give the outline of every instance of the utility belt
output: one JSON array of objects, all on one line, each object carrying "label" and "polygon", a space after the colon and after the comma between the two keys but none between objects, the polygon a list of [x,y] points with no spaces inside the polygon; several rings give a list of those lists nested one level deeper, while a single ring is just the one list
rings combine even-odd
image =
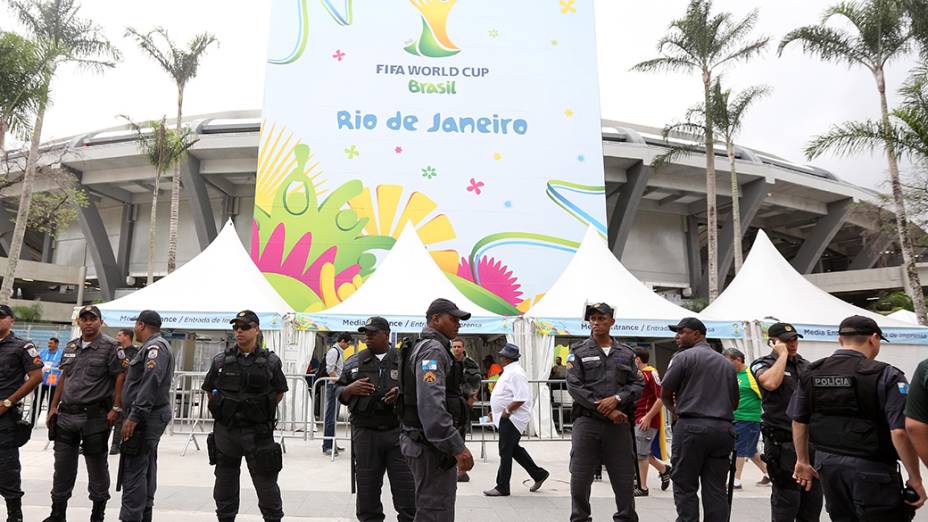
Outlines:
[{"label": "utility belt", "polygon": [[354,427],[377,431],[389,431],[397,429],[400,425],[399,420],[395,418],[391,418],[387,419],[382,417],[369,417],[353,415],[351,419],[351,423]]},{"label": "utility belt", "polygon": [[454,456],[440,450],[432,443],[427,439],[423,431],[417,430],[411,430],[405,432],[408,438],[416,443],[421,444],[434,451],[439,455],[439,467],[444,470],[450,469],[457,466],[457,460]]},{"label": "utility belt", "polygon": [[682,414],[677,417],[681,420],[705,420],[733,424],[734,421],[732,419],[694,414]]},{"label": "utility belt", "polygon": [[270,396],[264,396],[242,401],[227,397],[220,393],[215,393],[210,396],[208,407],[217,423],[232,427],[243,427],[263,425],[273,425],[277,407],[271,408]]},{"label": "utility belt", "polygon": [[73,414],[105,414],[110,408],[109,404],[100,403],[80,404],[59,404],[58,409],[58,413]]},{"label": "utility belt", "polygon": [[576,403],[574,403],[572,407],[572,417],[576,418],[581,417],[587,417],[598,420],[604,422],[610,422],[608,419],[601,415],[597,412],[586,408]]},{"label": "utility belt", "polygon": [[793,442],[791,431],[778,428],[762,424],[761,428],[761,432],[765,439],[765,440],[769,440],[779,445],[785,445],[787,444],[791,446]]}]

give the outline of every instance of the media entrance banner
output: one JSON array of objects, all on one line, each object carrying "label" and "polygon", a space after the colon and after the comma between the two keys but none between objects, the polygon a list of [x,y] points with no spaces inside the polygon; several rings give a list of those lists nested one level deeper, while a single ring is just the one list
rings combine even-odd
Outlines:
[{"label": "media entrance banner", "polygon": [[514,315],[527,310],[558,278],[590,224],[606,235],[600,115],[592,0],[274,0],[256,189],[252,257],[267,278],[297,312],[319,312],[346,299],[377,269],[405,225],[415,227],[436,263],[463,293],[499,314]]}]

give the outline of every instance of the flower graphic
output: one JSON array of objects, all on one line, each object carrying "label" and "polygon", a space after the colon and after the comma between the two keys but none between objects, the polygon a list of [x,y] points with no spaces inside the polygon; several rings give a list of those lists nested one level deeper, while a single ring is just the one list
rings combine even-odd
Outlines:
[{"label": "flower graphic", "polygon": [[564,111],[565,116],[569,118],[573,116],[574,115],[574,111],[572,109],[568,108]]},{"label": "flower graphic", "polygon": [[561,14],[575,13],[576,9],[574,6],[575,0],[560,0],[561,10]]},{"label": "flower graphic", "polygon": [[358,150],[356,145],[351,145],[351,146],[345,149],[344,150],[346,156],[349,160],[354,158],[360,155],[360,153]]},{"label": "flower graphic", "polygon": [[396,154],[400,154],[404,151],[403,150],[401,146],[397,146],[393,149]]},{"label": "flower graphic", "polygon": [[331,56],[335,59],[340,62],[341,62],[346,54],[341,49],[337,49],[335,53]]},{"label": "flower graphic", "polygon": [[470,184],[467,188],[467,192],[473,192],[477,195],[480,195],[482,193],[481,188],[486,184],[481,181],[476,181],[474,177],[470,179]]},{"label": "flower graphic", "polygon": [[434,167],[430,166],[426,166],[428,167],[423,168],[421,172],[422,172],[422,176],[427,179],[431,179],[439,174],[437,171]]},{"label": "flower graphic", "polygon": [[496,29],[490,29],[488,32],[488,33],[491,38],[497,38],[499,35],[499,31]]},{"label": "flower graphic", "polygon": [[[512,275],[512,271],[505,265],[491,257],[482,257],[478,262],[478,270],[481,278],[480,286],[496,295],[511,305],[515,306],[522,302],[522,292],[517,278]],[[471,282],[476,283],[471,267],[467,259],[462,257],[457,272],[458,276]]]}]

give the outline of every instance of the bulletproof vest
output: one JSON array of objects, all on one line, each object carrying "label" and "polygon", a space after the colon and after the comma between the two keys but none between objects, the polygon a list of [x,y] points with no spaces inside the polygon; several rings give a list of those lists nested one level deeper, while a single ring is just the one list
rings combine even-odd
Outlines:
[{"label": "bulletproof vest", "polygon": [[792,375],[784,375],[781,385],[777,389],[772,391],[760,386],[763,407],[762,420],[765,427],[791,432],[791,420],[787,414],[788,405],[800,379],[807,370],[808,364],[803,359],[802,363],[798,358],[793,361],[788,361],[785,370]]},{"label": "bulletproof vest", "polygon": [[[453,365],[445,380],[445,392],[447,408],[452,417],[455,427],[459,429],[466,425],[467,420],[466,401],[460,390],[464,382],[463,365],[455,360],[447,346],[445,346]],[[402,367],[402,420],[404,425],[416,428],[422,427],[419,417],[417,401],[416,387],[419,385],[414,366],[413,354],[409,354],[408,359],[404,357]],[[429,336],[425,336],[415,343],[411,351],[415,352],[422,343]]]},{"label": "bulletproof vest", "polygon": [[351,421],[355,426],[380,429],[396,428],[399,424],[399,420],[396,415],[394,406],[386,404],[383,399],[387,392],[394,387],[398,386],[399,374],[399,357],[389,351],[384,359],[388,364],[382,368],[380,360],[369,349],[361,352],[355,356],[360,358],[358,367],[351,370],[351,381],[367,378],[376,388],[372,395],[364,397],[353,397],[348,406],[351,413]]},{"label": "bulletproof vest", "polygon": [[276,394],[271,387],[271,372],[268,362],[268,352],[264,349],[256,351],[251,357],[255,358],[251,365],[240,364],[237,347],[233,347],[226,351],[217,381],[217,388],[222,398],[221,414],[216,420],[224,424],[251,425],[273,423],[276,415]]},{"label": "bulletproof vest", "polygon": [[813,363],[802,380],[808,384],[810,393],[811,418],[809,426],[810,441],[817,449],[841,455],[852,456],[883,462],[896,462],[897,455],[891,439],[890,429],[878,401],[878,381],[887,364],[861,357],[832,356]]}]

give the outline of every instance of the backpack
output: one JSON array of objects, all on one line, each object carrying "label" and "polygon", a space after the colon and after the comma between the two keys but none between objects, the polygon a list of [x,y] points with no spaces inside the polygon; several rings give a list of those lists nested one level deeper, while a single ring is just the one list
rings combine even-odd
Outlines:
[{"label": "backpack", "polygon": [[315,379],[328,378],[327,359],[327,355],[329,351],[333,349],[333,348],[337,350],[338,356],[337,360],[343,358],[342,351],[335,346],[332,346],[327,349],[324,354],[320,361],[320,365],[315,375]]}]

